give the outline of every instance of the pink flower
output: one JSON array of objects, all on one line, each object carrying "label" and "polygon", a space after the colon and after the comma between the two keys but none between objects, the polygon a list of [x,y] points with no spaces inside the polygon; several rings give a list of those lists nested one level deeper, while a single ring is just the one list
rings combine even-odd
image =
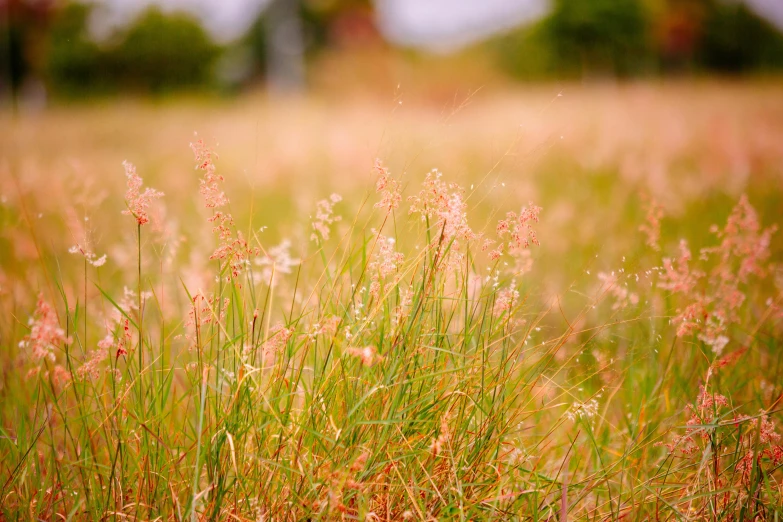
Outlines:
[{"label": "pink flower", "polygon": [[361,348],[351,347],[347,348],[346,352],[351,356],[358,357],[361,361],[362,365],[369,367],[372,366],[384,358],[378,354],[375,346],[366,346]]},{"label": "pink flower", "polygon": [[316,219],[312,223],[313,232],[310,239],[313,241],[328,240],[330,236],[330,225],[342,219],[341,216],[335,216],[333,212],[334,205],[343,199],[339,194],[334,193],[327,199],[322,200],[317,203],[316,214]]},{"label": "pink flower", "polygon": [[63,386],[71,380],[71,374],[67,369],[60,365],[55,365],[52,377],[54,384],[59,387]]},{"label": "pink flower", "polygon": [[[677,336],[696,334],[701,341],[710,346],[718,356],[729,341],[727,334],[729,325],[740,321],[740,309],[747,299],[742,287],[748,283],[750,276],[763,277],[769,273],[770,241],[776,227],[762,229],[755,211],[743,194],[729,217],[723,230],[714,225],[711,230],[721,242],[716,246],[702,249],[699,262],[710,270],[699,271],[690,268],[691,254],[684,239],[680,244],[680,257],[674,260],[666,257],[663,261],[664,273],[658,287],[680,294],[686,299],[686,306],[678,310],[672,321],[678,325]],[[703,287],[702,282],[709,274],[709,284]]]},{"label": "pink flower", "polygon": [[200,139],[194,143],[191,143],[190,146],[195,156],[197,162],[196,169],[204,171],[204,177],[200,182],[200,192],[204,198],[206,208],[216,208],[221,207],[227,204],[228,200],[223,192],[219,189],[219,183],[224,181],[223,176],[216,173],[212,157],[216,157],[212,149],[208,147],[204,144],[203,140]]},{"label": "pink flower", "polygon": [[464,201],[462,188],[454,183],[447,184],[441,179],[443,174],[436,170],[434,170],[427,174],[423,183],[424,188],[416,195],[408,198],[411,204],[409,213],[420,213],[423,220],[427,218],[435,218],[435,222],[429,224],[438,229],[443,229],[444,238],[446,242],[461,240],[469,241],[477,237],[467,223],[467,206]]},{"label": "pink flower", "polygon": [[658,286],[676,293],[688,294],[692,292],[699,280],[704,274],[699,271],[691,271],[689,265],[692,255],[684,239],[679,243],[680,255],[677,259],[663,258],[663,264],[665,272]]},{"label": "pink flower", "polygon": [[378,175],[376,183],[376,192],[381,194],[381,201],[377,202],[373,207],[384,209],[388,212],[394,209],[398,208],[401,197],[400,193],[399,182],[389,176],[388,171],[382,164],[380,159],[375,160],[374,169]]},{"label": "pink flower", "polygon": [[616,299],[611,309],[616,310],[624,308],[630,305],[634,305],[638,304],[639,299],[637,294],[630,292],[627,287],[627,283],[621,284],[618,276],[614,271],[610,273],[598,272],[597,277],[602,282],[601,291],[612,295]]},{"label": "pink flower", "polygon": [[262,344],[263,352],[263,361],[264,367],[271,367],[274,363],[278,355],[283,349],[294,334],[294,330],[286,328],[279,321],[271,328],[269,338]]},{"label": "pink flower", "polygon": [[123,331],[117,343],[116,358],[118,358],[123,355],[127,355],[132,346],[130,346],[131,340],[131,335],[129,321],[127,318],[121,322]]},{"label": "pink flower", "polygon": [[650,196],[643,195],[643,199],[646,205],[646,212],[645,223],[640,226],[639,230],[647,236],[646,244],[656,251],[660,249],[659,243],[660,237],[660,220],[664,217],[663,208],[655,199]]},{"label": "pink flower", "polygon": [[98,258],[97,255],[85,247],[80,244],[77,244],[69,248],[68,252],[72,254],[81,254],[85,259],[88,263],[97,268],[102,266],[106,263],[107,255],[105,254]]},{"label": "pink flower", "polygon": [[448,418],[444,415],[441,419],[441,424],[439,434],[430,444],[430,450],[435,457],[442,453],[447,446],[451,437],[451,433],[448,424]]},{"label": "pink flower", "polygon": [[142,178],[137,175],[135,166],[128,162],[124,161],[125,174],[127,178],[127,190],[125,196],[126,204],[128,208],[123,213],[134,217],[139,225],[143,225],[149,222],[147,211],[152,199],[156,199],[162,197],[163,193],[151,188],[146,188],[143,192],[139,192],[143,183]]},{"label": "pink flower", "polygon": [[[442,174],[436,170],[432,170],[426,177],[423,183],[423,189],[416,195],[408,198],[410,205],[409,214],[416,213],[421,214],[421,219],[436,231],[438,235],[434,237],[433,246],[438,245],[447,247],[447,252],[444,257],[442,249],[438,247],[437,258],[437,265],[439,270],[451,270],[461,266],[465,254],[460,248],[471,241],[482,238],[480,234],[476,234],[469,226],[467,218],[467,205],[464,199],[464,190],[457,184],[453,183],[447,184],[442,179]],[[442,255],[444,262],[440,262]]]},{"label": "pink flower", "polygon": [[372,261],[368,265],[368,270],[371,276],[370,294],[377,298],[380,293],[383,279],[397,272],[398,267],[404,258],[403,254],[395,250],[395,241],[393,238],[380,236],[378,240],[378,250],[373,257]]},{"label": "pink flower", "polygon": [[72,340],[59,325],[57,315],[50,305],[44,299],[43,294],[39,294],[35,312],[29,321],[30,333],[23,338],[19,345],[22,349],[29,349],[34,360],[39,361],[43,359],[55,360],[54,350],[60,345],[71,344]]},{"label": "pink flower", "polygon": [[539,222],[539,214],[542,209],[531,202],[528,207],[523,207],[518,216],[515,212],[508,212],[505,219],[499,221],[495,230],[500,238],[508,241],[508,251],[513,254],[529,247],[531,243],[535,245],[540,245],[532,225]]},{"label": "pink flower", "polygon": [[[234,223],[232,214],[220,211],[215,211],[208,221],[215,223],[212,232],[218,234],[219,244],[209,259],[225,261],[229,264],[231,275],[235,280],[247,265],[250,257],[260,255],[260,249],[250,246],[239,231],[234,232]],[[200,182],[200,192],[203,196],[206,208],[216,209],[227,204],[229,200],[220,189],[219,183],[224,181],[223,177],[217,173],[213,162],[214,152],[204,144],[203,139],[190,144],[197,162],[196,169],[203,171],[204,177]]]},{"label": "pink flower", "polygon": [[519,292],[516,288],[516,281],[512,280],[511,284],[506,288],[499,291],[497,298],[494,304],[494,316],[500,316],[507,312],[510,314],[513,308],[519,302]]},{"label": "pink flower", "polygon": [[80,367],[76,371],[77,378],[84,379],[88,377],[92,380],[94,380],[98,378],[100,374],[100,363],[108,357],[106,350],[100,349],[91,352],[87,361]]}]

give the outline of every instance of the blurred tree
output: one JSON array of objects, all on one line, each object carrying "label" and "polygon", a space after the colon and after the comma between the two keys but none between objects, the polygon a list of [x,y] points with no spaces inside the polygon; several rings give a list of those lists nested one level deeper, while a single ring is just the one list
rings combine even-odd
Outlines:
[{"label": "blurred tree", "polygon": [[536,80],[561,75],[551,44],[546,20],[510,32],[490,43],[495,50],[500,68],[513,77],[526,80]]},{"label": "blurred tree", "polygon": [[536,24],[516,30],[501,38],[495,43],[501,66],[515,77],[530,79],[545,77],[628,76],[649,70],[652,60],[652,42],[649,31],[651,12],[640,0],[554,0],[550,14]]},{"label": "blurred tree", "polygon": [[704,0],[667,0],[660,5],[655,22],[655,35],[656,51],[662,71],[667,72],[687,71],[693,69],[697,51],[702,38],[704,17],[706,12],[706,6]]},{"label": "blurred tree", "polygon": [[264,14],[263,20],[266,39],[265,43],[267,72],[267,80],[270,88],[283,91],[299,90],[304,88],[305,78],[305,65],[304,61],[305,47],[301,8],[301,3],[296,0],[271,0]]},{"label": "blurred tree", "polygon": [[219,47],[213,42],[198,21],[189,15],[182,13],[163,14],[158,8],[152,7],[145,11],[129,28],[118,45],[108,52],[123,87],[129,87],[153,93],[158,93],[183,88],[195,88],[209,85],[213,79],[213,68],[220,51]]},{"label": "blurred tree", "polygon": [[253,75],[264,75],[266,71],[267,61],[267,46],[268,37],[266,30],[266,25],[264,19],[264,12],[262,11],[255,19],[240,43],[243,46],[247,48],[251,56],[253,71]]},{"label": "blurred tree", "polygon": [[116,71],[112,69],[112,63],[104,50],[90,38],[87,28],[87,21],[94,6],[84,4],[68,3],[58,14],[53,22],[49,36],[49,47],[45,71],[48,84],[55,93],[72,96],[116,89]]},{"label": "blurred tree", "polygon": [[[296,13],[287,13],[288,22],[294,19],[298,27],[297,31],[301,39],[302,53],[306,59],[316,56],[319,52],[332,45],[338,44],[348,36],[343,33],[352,30],[346,27],[355,27],[355,32],[366,31],[366,27],[355,24],[346,24],[346,20],[352,21],[357,18],[355,14],[360,13],[365,16],[358,17],[364,20],[371,19],[372,6],[370,0],[296,0]],[[278,6],[286,0],[278,0],[260,13],[240,43],[247,47],[251,54],[255,76],[267,76],[272,66],[270,60],[273,54],[270,44],[270,33],[273,25],[278,25],[270,17],[280,16],[275,4]],[[290,32],[291,28],[283,27],[281,39],[285,39],[285,32]]]},{"label": "blurred tree", "polygon": [[651,51],[648,29],[650,25],[647,10],[639,0],[554,0],[552,11],[547,21],[549,38],[559,70],[583,75],[608,74],[624,76],[642,71],[648,67]]},{"label": "blurred tree", "polygon": [[44,43],[46,32],[54,10],[54,0],[0,0],[0,92],[7,91],[10,95],[13,107],[16,108],[19,95],[25,81],[41,72],[44,55]]},{"label": "blurred tree", "polygon": [[664,73],[679,71],[712,71],[738,73],[783,69],[783,34],[748,7],[744,0],[555,0],[549,16],[537,24],[517,30],[497,40],[495,46],[501,67],[515,77],[530,79],[545,77],[576,77],[594,75],[628,76],[646,72],[656,69]]},{"label": "blurred tree", "polygon": [[706,14],[703,24],[703,36],[698,53],[699,60],[706,69],[724,72],[737,73],[755,70],[783,69],[783,35],[773,26],[750,9],[742,0],[707,0],[706,5]]}]

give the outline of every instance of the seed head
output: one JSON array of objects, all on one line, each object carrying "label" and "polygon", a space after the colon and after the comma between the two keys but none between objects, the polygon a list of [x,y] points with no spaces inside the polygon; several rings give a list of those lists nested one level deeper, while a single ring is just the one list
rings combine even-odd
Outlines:
[{"label": "seed head", "polygon": [[124,161],[125,174],[127,178],[127,189],[125,197],[127,208],[123,213],[134,217],[139,225],[143,225],[149,222],[149,217],[147,212],[152,200],[162,197],[163,193],[148,187],[143,192],[139,192],[143,183],[142,178],[137,175],[135,166],[128,162]]}]

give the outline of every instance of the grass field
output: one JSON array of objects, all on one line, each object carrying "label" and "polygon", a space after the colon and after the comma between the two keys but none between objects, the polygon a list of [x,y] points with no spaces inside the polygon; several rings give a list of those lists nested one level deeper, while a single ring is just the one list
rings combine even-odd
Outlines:
[{"label": "grass field", "polygon": [[780,427],[783,390],[783,244],[775,227],[783,221],[783,99],[780,82],[703,82],[546,86],[440,93],[271,98],[255,94],[232,100],[110,101],[0,119],[0,520],[159,520],[779,520],[783,514],[783,450]]}]

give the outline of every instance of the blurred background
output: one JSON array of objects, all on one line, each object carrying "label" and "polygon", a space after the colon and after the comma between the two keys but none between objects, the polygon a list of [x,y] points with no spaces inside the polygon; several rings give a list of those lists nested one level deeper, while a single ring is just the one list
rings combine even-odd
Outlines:
[{"label": "blurred background", "polygon": [[313,0],[0,0],[0,96],[3,106],[32,111],[56,102],[123,95],[165,97],[184,93],[227,96],[258,89],[291,92],[311,90],[380,91],[385,97],[401,79],[447,96],[461,86],[475,87],[497,83],[560,80],[592,82],[613,79],[725,75],[772,75],[783,69],[783,2],[777,0]]},{"label": "blurred background", "polygon": [[[236,221],[265,229],[265,243],[293,239],[304,258],[314,202],[339,191],[346,216],[356,213],[376,180],[371,166],[377,157],[404,181],[409,196],[433,167],[471,191],[471,217],[477,224],[532,200],[543,207],[541,265],[559,267],[533,279],[552,292],[563,291],[600,250],[608,271],[643,243],[639,231],[645,194],[659,200],[672,222],[663,233],[664,251],[675,251],[681,237],[700,237],[710,224],[722,222],[742,192],[748,195],[766,223],[783,222],[783,88],[783,0],[78,0],[0,0],[0,267],[17,266],[16,278],[26,274],[38,254],[22,223],[23,208],[50,237],[52,251],[64,252],[84,235],[69,216],[81,216],[97,243],[113,244],[123,216],[123,159],[136,164],[146,183],[167,194],[158,220],[169,238],[189,237],[195,246],[202,209],[192,197],[198,187],[188,146],[195,131],[217,150]],[[197,265],[202,257],[193,248],[177,266]],[[109,258],[128,257],[112,250]]]}]

